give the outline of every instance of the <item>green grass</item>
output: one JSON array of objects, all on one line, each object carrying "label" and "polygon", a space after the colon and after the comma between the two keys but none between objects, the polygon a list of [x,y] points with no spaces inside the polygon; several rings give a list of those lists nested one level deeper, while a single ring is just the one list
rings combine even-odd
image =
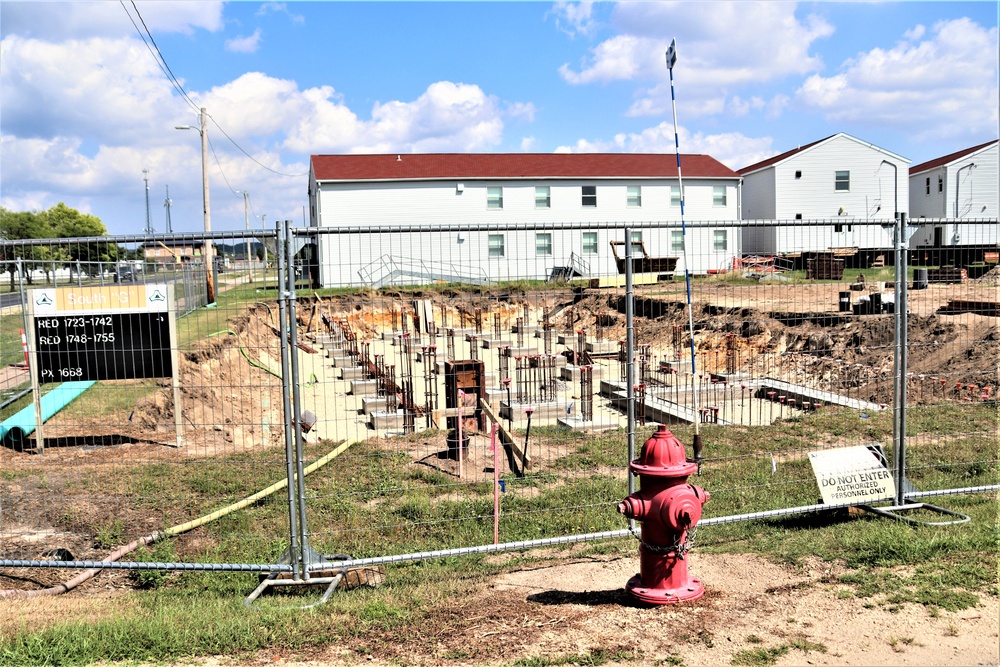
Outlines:
[{"label": "green grass", "polygon": [[[494,558],[473,555],[391,566],[384,587],[335,594],[326,606],[306,612],[283,608],[315,601],[319,592],[281,592],[245,609],[241,600],[258,583],[255,574],[137,572],[121,607],[100,618],[49,619],[0,637],[0,664],[90,664],[98,660],[167,661],[220,654],[242,657],[265,648],[294,651],[346,643],[362,654],[371,635],[406,637],[442,611],[469,598],[496,574],[562,560],[569,547]],[[948,527],[916,527],[846,510],[705,527],[698,532],[697,548],[714,553],[754,553],[792,566],[814,558],[845,565],[847,572],[828,581],[840,597],[861,597],[865,604],[899,610],[906,605],[922,606],[930,614],[969,608],[987,595],[998,596],[995,556],[1000,537],[996,499],[982,494],[944,498],[939,504],[970,515],[972,522]],[[492,543],[492,482],[468,484],[441,470],[413,464],[403,448],[435,433],[359,444],[306,480],[311,545],[322,553],[347,553],[359,557]],[[268,449],[215,458],[92,466],[64,478],[31,461],[15,471],[0,471],[0,479],[27,489],[44,490],[58,499],[45,509],[55,528],[90,536],[97,547],[108,550],[153,530],[199,517],[274,483],[285,476],[284,451]],[[706,461],[693,482],[711,491],[706,517],[813,504],[819,496],[805,452],[812,447],[874,442],[891,445],[893,423],[889,412],[867,415],[832,408],[765,427],[702,427]],[[625,436],[621,430],[593,436],[533,427],[532,450],[545,465],[519,479],[506,472],[500,535],[503,541],[622,529],[626,524],[614,507],[627,493]],[[995,405],[921,406],[908,411],[909,479],[921,489],[998,483],[994,438],[983,426],[996,423]],[[194,532],[132,555],[136,559],[195,562],[275,562],[287,545],[287,497],[283,491]],[[274,298],[274,293],[243,285],[220,294],[217,309],[201,309],[182,319],[182,348],[189,349],[210,333],[232,326],[227,320],[249,302]],[[614,646],[554,657],[524,657],[522,665],[591,665],[640,660],[643,656]],[[821,646],[795,638],[773,648],[747,638],[755,647],[737,654],[733,664],[766,665],[793,651],[822,651]],[[78,409],[123,412],[145,387],[102,385]],[[635,539],[627,538],[575,546],[573,556],[635,556]],[[334,447],[326,442],[306,445],[306,460],[314,460]],[[671,428],[682,442],[691,443],[693,427]],[[653,429],[642,427],[636,436],[637,448]],[[475,660],[457,648],[452,660]]]}]

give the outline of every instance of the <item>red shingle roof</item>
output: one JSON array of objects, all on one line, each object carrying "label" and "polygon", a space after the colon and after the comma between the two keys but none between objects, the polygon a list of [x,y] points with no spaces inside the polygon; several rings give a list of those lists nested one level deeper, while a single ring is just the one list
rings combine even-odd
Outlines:
[{"label": "red shingle roof", "polygon": [[[559,178],[677,178],[677,160],[675,154],[589,153],[562,154],[513,153],[487,154],[452,154],[311,155],[312,169],[317,181],[372,181],[397,180]],[[737,173],[708,155],[691,154],[681,156],[681,169],[685,177],[712,178],[738,178]]]},{"label": "red shingle roof", "polygon": [[772,165],[785,159],[795,154],[825,141],[837,135],[830,136],[785,152],[770,158],[740,169],[736,172],[741,176]]},{"label": "red shingle roof", "polygon": [[996,143],[1000,140],[993,140],[988,142],[928,161],[910,168],[909,172],[911,175],[939,167],[944,165]]}]

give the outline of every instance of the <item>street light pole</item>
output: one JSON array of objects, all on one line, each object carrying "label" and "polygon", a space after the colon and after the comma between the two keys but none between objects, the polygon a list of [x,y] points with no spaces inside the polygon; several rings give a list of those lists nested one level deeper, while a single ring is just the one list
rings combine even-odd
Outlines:
[{"label": "street light pole", "polygon": [[176,126],[176,129],[194,129],[199,131],[201,139],[201,149],[203,200],[203,208],[204,230],[206,234],[203,251],[203,256],[206,268],[207,292],[207,305],[215,304],[215,290],[213,278],[214,268],[212,242],[208,235],[211,231],[209,184],[207,169],[208,141],[206,123],[206,110],[203,106],[200,110],[200,127],[186,126]]},{"label": "street light pole", "polygon": [[253,265],[251,256],[249,232],[248,196],[248,192],[244,190],[243,192],[245,213],[245,229],[247,234],[246,241],[246,258],[249,272],[250,282],[253,283]]}]

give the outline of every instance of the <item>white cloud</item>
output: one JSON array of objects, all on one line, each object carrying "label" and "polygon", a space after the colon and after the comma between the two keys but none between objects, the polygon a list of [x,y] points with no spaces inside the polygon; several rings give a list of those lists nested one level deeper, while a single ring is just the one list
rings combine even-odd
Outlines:
[{"label": "white cloud", "polygon": [[593,15],[593,2],[588,0],[577,2],[556,2],[549,13],[556,17],[556,25],[558,29],[572,36],[578,34],[586,36],[591,34],[597,29],[597,22]]},{"label": "white cloud", "polygon": [[987,29],[966,18],[935,23],[929,36],[916,28],[907,32],[907,39],[889,50],[877,48],[846,61],[837,74],[827,77],[817,74],[810,76],[795,93],[799,101],[824,112],[827,120],[840,123],[863,120],[867,123],[911,132],[917,140],[936,139],[980,135],[985,131],[995,133],[998,122],[998,28]]},{"label": "white cloud", "polygon": [[257,28],[252,35],[241,37],[232,38],[225,41],[225,47],[227,51],[242,53],[254,53],[259,49],[262,34],[260,28]]},{"label": "white cloud", "polygon": [[146,141],[168,125],[171,114],[176,114],[183,105],[171,94],[171,88],[141,42],[131,39],[94,38],[56,43],[12,36],[0,40],[0,48],[4,55],[4,65],[0,72],[0,86],[3,90],[2,102],[3,132],[20,136],[50,138],[56,135],[100,137],[110,142]]},{"label": "white cloud", "polygon": [[904,38],[911,41],[916,41],[923,37],[925,33],[926,29],[924,25],[919,24],[912,29],[904,32]]},{"label": "white cloud", "polygon": [[[500,144],[506,115],[497,99],[484,93],[478,86],[442,81],[430,85],[422,95],[411,102],[395,101],[374,104],[369,121],[360,120],[356,114],[334,98],[332,89],[326,88],[303,91],[310,103],[297,118],[288,133],[285,146],[294,151],[333,152],[339,151],[362,152],[387,152],[403,150],[418,152],[482,150]],[[516,116],[526,115],[531,106],[517,103],[510,105]]]},{"label": "white cloud", "polygon": [[264,2],[254,15],[261,17],[274,13],[281,13],[285,14],[295,23],[301,24],[305,22],[304,16],[297,14],[293,14],[288,8],[287,3],[281,2]]},{"label": "white cloud", "polygon": [[122,37],[137,34],[130,15],[141,30],[143,21],[153,34],[171,32],[190,34],[197,29],[215,32],[223,28],[222,1],[176,2],[146,1],[136,3],[142,19],[139,21],[130,3],[126,3],[128,12],[120,2],[101,1],[45,3],[45,20],[39,20],[39,12],[35,2],[0,2],[0,22],[6,35],[17,34],[21,36],[53,40],[99,37]]},{"label": "white cloud", "polygon": [[[618,34],[602,42],[591,50],[589,58],[577,67],[565,64],[559,68],[560,75],[569,83],[576,85],[617,81],[655,82],[639,90],[628,113],[632,116],[661,115],[670,111],[670,93],[664,55],[672,34],[677,36],[679,61],[674,70],[677,89],[683,89],[687,113],[699,115],[718,114],[729,108],[738,113],[743,107],[728,101],[741,87],[757,85],[791,75],[802,75],[821,70],[823,61],[810,51],[814,42],[832,35],[834,28],[819,16],[796,17],[796,4],[781,2],[639,2],[617,4],[612,20]],[[767,34],[769,47],[762,49],[760,36]]]},{"label": "white cloud", "polygon": [[[0,40],[4,61],[0,73],[2,132],[0,139],[0,160],[4,163],[2,205],[17,210],[49,208],[60,200],[80,210],[93,210],[118,233],[139,232],[145,219],[142,170],[148,168],[151,190],[161,196],[169,183],[175,229],[197,229],[201,219],[200,186],[201,156],[197,133],[174,131],[174,125],[198,125],[197,115],[172,89],[138,38],[97,38],[52,42],[14,36]],[[268,202],[267,217],[286,216],[298,220],[307,155],[314,152],[429,151],[485,151],[500,144],[507,121],[533,121],[534,104],[501,100],[474,85],[439,80],[414,99],[378,102],[360,116],[331,85],[301,89],[295,81],[250,71],[229,82],[204,91],[188,90],[196,105],[208,109],[213,223],[224,229],[227,214],[242,229],[242,197],[231,196],[228,188],[248,190],[255,201]],[[121,194],[135,191],[135,210],[122,215],[120,201],[133,202]],[[254,158],[249,159],[223,135],[222,130]],[[259,166],[258,162],[277,172],[299,176],[282,178]]]},{"label": "white cloud", "polygon": [[[771,137],[749,137],[737,132],[706,134],[702,132],[691,133],[681,126],[678,130],[678,139],[682,154],[707,154],[734,170],[774,155]],[[559,146],[555,152],[562,153],[591,152],[675,153],[675,136],[672,124],[664,122],[637,133],[619,133],[610,140],[597,140],[579,139],[573,146]]]}]

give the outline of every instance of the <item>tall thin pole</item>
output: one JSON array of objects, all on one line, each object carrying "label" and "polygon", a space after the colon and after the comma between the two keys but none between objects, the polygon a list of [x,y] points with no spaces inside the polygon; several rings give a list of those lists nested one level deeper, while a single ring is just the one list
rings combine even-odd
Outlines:
[{"label": "tall thin pole", "polygon": [[248,195],[248,191],[243,190],[245,214],[245,229],[247,233],[246,241],[246,257],[249,270],[249,274],[250,282],[253,283],[253,265],[251,255],[251,249],[249,233]]},{"label": "tall thin pole", "polygon": [[205,237],[203,253],[206,268],[207,290],[207,305],[215,304],[215,288],[213,279],[214,267],[212,242],[208,235],[211,231],[209,181],[207,169],[208,162],[207,111],[203,106],[200,110],[200,129],[202,156],[203,212]]},{"label": "tall thin pole", "polygon": [[[624,229],[625,237],[625,284],[626,326],[626,391],[627,445],[629,463],[635,458],[635,379],[634,356],[635,342],[634,337],[634,302],[632,234],[630,226]],[[635,474],[629,468],[628,483],[629,494],[635,493]],[[634,519],[629,519],[629,526],[634,528]]]},{"label": "tall thin pole", "polygon": [[688,243],[684,212],[685,206],[685,196],[682,176],[674,81],[673,68],[677,60],[676,41],[672,41],[666,52],[666,63],[669,73],[671,93],[671,101],[675,139],[675,148],[678,176],[678,185],[680,193],[680,214],[682,230],[682,252],[684,264],[688,319],[690,339],[692,397],[692,407],[694,415],[694,440],[693,447],[694,459],[700,466],[702,446],[700,431],[700,421],[697,386],[696,353],[691,284],[691,273],[688,255]]},{"label": "tall thin pole", "polygon": [[142,171],[144,175],[145,191],[146,217],[145,234],[151,234],[153,231],[151,221],[149,195],[149,183],[148,176],[149,170],[145,167]]},{"label": "tall thin pole", "polygon": [[164,201],[164,204],[166,212],[166,233],[172,233],[171,209],[172,201],[169,195],[169,185],[166,185],[166,197]]}]

